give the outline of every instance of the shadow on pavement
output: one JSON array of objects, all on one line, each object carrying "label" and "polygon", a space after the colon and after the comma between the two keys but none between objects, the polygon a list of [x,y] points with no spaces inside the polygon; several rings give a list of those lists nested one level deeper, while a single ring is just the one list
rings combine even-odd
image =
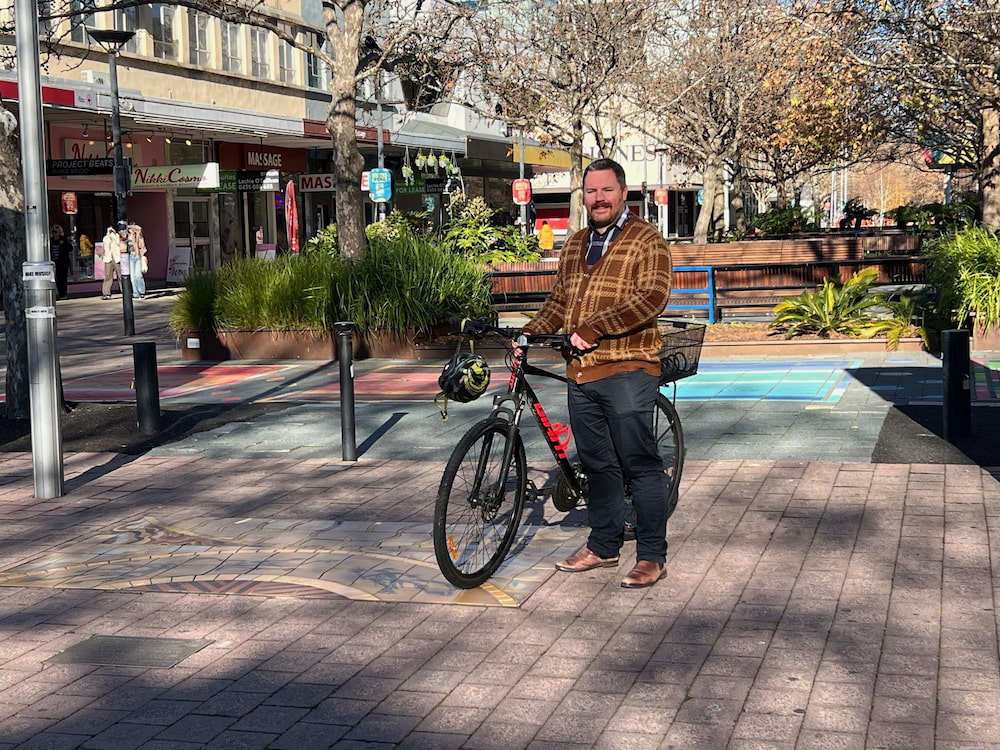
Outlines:
[{"label": "shadow on pavement", "polygon": [[[160,431],[154,435],[141,435],[138,430],[135,404],[111,404],[82,402],[71,404],[72,410],[61,417],[63,448],[70,452],[112,452],[138,456],[158,446],[177,441],[196,433],[214,429],[233,422],[250,421],[261,415],[286,409],[294,405],[289,403],[202,404],[182,407],[174,406],[161,408]],[[0,417],[0,452],[31,452],[30,424],[28,420],[10,420]]]},{"label": "shadow on pavement", "polygon": [[887,412],[872,458],[873,463],[913,463],[978,465],[983,466],[1000,466],[1000,408],[981,406],[972,408],[970,435],[948,442],[943,437],[943,408],[938,405],[896,405]]}]

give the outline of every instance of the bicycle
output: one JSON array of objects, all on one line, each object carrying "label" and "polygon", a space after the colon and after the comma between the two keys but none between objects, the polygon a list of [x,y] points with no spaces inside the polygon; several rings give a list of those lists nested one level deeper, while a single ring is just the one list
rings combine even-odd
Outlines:
[{"label": "bicycle", "polygon": [[[507,362],[511,373],[506,394],[495,396],[491,414],[471,427],[459,441],[449,459],[438,490],[433,521],[433,540],[436,559],[443,576],[458,588],[473,588],[487,581],[504,560],[515,539],[526,502],[550,496],[556,509],[566,513],[586,501],[587,485],[581,466],[572,464],[566,454],[571,438],[568,426],[553,425],[527,377],[544,377],[567,383],[569,379],[528,363],[530,350],[537,346],[548,346],[559,350],[574,351],[565,334],[538,334],[518,337],[519,354],[508,353]],[[684,457],[684,441],[681,423],[674,406],[675,390],[668,399],[662,387],[697,372],[705,325],[675,322],[661,328],[664,342],[661,350],[661,389],[654,412],[654,428],[668,483],[668,519],[676,507]],[[539,489],[527,478],[527,463],[519,426],[526,408],[533,415],[552,454],[558,470],[555,483]],[[519,332],[478,321],[466,321],[461,333],[477,341],[492,335],[510,341]]]}]

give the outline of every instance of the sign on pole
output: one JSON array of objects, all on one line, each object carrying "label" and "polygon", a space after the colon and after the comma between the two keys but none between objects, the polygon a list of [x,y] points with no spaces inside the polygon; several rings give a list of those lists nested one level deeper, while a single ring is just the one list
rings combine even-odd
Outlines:
[{"label": "sign on pole", "polygon": [[654,191],[654,204],[660,206],[668,205],[668,200],[669,193],[666,188],[659,188]]},{"label": "sign on pole", "polygon": [[513,181],[512,185],[513,201],[516,205],[527,205],[531,200],[532,191],[530,180],[521,178]]},{"label": "sign on pole", "polygon": [[376,168],[369,171],[369,194],[372,201],[378,203],[384,203],[389,201],[392,196],[392,189],[391,174],[390,170],[383,168]]},{"label": "sign on pole", "polygon": [[77,196],[75,192],[63,192],[61,195],[62,212],[68,215],[73,215],[78,213],[78,207]]}]

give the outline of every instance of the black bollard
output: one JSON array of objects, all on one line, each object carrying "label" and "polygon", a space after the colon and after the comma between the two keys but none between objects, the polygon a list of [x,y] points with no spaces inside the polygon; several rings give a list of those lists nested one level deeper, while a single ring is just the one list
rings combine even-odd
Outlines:
[{"label": "black bollard", "polygon": [[160,409],[155,341],[133,341],[134,377],[138,426],[140,434],[147,435],[156,434],[160,429]]},{"label": "black bollard", "polygon": [[357,461],[355,418],[355,401],[353,367],[353,322],[336,322],[335,327],[338,337],[338,350],[342,445],[342,457],[344,461]]},{"label": "black bollard", "polygon": [[962,329],[942,330],[943,388],[943,437],[950,442],[971,435],[970,345],[970,331]]}]

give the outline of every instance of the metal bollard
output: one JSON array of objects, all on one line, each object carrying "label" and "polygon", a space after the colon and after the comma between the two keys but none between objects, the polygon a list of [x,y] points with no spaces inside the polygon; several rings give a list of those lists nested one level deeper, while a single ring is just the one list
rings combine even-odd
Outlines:
[{"label": "metal bollard", "polygon": [[338,337],[338,354],[341,415],[342,457],[344,461],[357,461],[355,418],[355,401],[353,367],[353,350],[352,343],[354,326],[353,322],[336,322],[335,327]]},{"label": "metal bollard", "polygon": [[970,346],[970,331],[961,329],[942,330],[943,382],[943,437],[950,442],[970,435],[971,431]]},{"label": "metal bollard", "polygon": [[155,341],[133,341],[134,380],[135,384],[138,427],[140,434],[147,435],[156,434],[160,429],[160,410]]}]

